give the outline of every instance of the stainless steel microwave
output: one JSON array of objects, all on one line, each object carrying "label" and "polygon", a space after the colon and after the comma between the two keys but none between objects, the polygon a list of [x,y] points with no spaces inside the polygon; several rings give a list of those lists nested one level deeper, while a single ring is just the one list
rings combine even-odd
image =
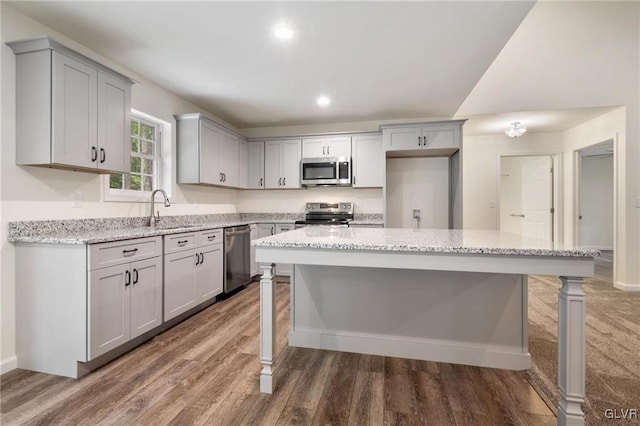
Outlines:
[{"label": "stainless steel microwave", "polygon": [[352,182],[351,160],[351,156],[341,156],[339,157],[304,158],[301,161],[301,184],[305,186],[350,186]]}]

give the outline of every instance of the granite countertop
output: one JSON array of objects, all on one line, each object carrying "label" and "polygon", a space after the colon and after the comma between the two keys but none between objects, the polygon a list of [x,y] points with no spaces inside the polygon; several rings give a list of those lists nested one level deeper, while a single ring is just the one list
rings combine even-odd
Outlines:
[{"label": "granite countertop", "polygon": [[[91,244],[165,235],[187,232],[191,232],[235,226],[265,223],[286,224],[292,224],[297,220],[305,219],[303,213],[231,213],[227,214],[218,214],[167,216],[162,218],[160,224],[156,227],[145,226],[148,221],[148,217],[82,219],[35,221],[9,222],[8,241],[16,243],[75,244]],[[354,224],[377,224],[382,225],[383,221],[381,214],[360,214],[355,217]]]},{"label": "granite countertop", "polygon": [[335,228],[309,227],[252,241],[252,245],[259,247],[303,248],[320,249],[413,252],[473,254],[551,256],[574,257],[597,257],[600,251],[569,246],[497,231],[483,230],[447,230],[376,228]]}]

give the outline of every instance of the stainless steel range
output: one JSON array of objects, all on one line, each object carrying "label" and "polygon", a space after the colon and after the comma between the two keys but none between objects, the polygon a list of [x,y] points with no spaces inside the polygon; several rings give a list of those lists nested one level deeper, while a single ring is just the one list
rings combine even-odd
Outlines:
[{"label": "stainless steel range", "polygon": [[325,226],[348,227],[350,221],[354,219],[353,206],[352,202],[327,203],[317,202],[306,203],[306,211],[305,220],[295,221],[295,229],[307,226]]}]

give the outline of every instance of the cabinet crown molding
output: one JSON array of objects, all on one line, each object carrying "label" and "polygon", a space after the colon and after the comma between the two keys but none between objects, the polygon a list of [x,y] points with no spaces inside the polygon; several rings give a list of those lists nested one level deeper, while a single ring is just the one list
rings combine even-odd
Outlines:
[{"label": "cabinet crown molding", "polygon": [[13,50],[15,55],[46,50],[52,50],[57,51],[100,71],[114,75],[123,80],[127,81],[132,85],[139,84],[139,82],[125,75],[97,62],[74,50],[64,45],[48,36],[44,35],[38,37],[27,39],[13,41],[5,43]]}]

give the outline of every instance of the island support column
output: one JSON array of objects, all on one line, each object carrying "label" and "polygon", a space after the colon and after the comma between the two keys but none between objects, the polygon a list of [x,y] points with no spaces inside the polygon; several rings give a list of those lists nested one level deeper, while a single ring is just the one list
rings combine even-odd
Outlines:
[{"label": "island support column", "polygon": [[275,264],[260,264],[263,271],[260,282],[260,357],[262,368],[260,375],[260,393],[272,394],[275,384],[273,377],[273,361],[275,353],[276,319],[275,287],[274,272]]},{"label": "island support column", "polygon": [[560,396],[558,411],[558,425],[584,425],[584,415],[581,405],[584,401],[585,395],[585,337],[586,321],[585,298],[582,286],[584,278],[578,277],[570,277],[560,276],[562,286],[560,290],[558,302],[558,381]]}]

